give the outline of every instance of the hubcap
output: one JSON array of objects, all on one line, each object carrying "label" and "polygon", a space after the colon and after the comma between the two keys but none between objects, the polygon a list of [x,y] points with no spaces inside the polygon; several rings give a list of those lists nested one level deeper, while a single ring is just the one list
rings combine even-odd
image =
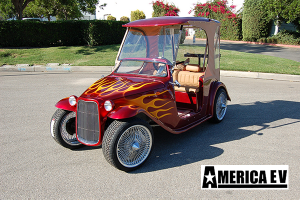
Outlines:
[{"label": "hubcap", "polygon": [[142,125],[134,125],[125,130],[118,140],[117,147],[116,152],[117,150],[117,157],[119,161],[123,166],[128,167],[130,168],[135,167],[143,163],[148,156],[151,150],[152,144],[152,136],[150,130],[146,127]]},{"label": "hubcap", "polygon": [[225,93],[223,92],[221,92],[217,100],[216,109],[216,113],[218,120],[222,120],[224,118],[227,108],[227,98]]}]

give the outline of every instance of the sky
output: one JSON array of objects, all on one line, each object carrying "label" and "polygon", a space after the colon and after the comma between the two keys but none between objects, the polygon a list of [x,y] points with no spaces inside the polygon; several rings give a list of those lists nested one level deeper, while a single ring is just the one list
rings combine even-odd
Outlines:
[{"label": "sky", "polygon": [[[103,10],[97,9],[96,18],[99,19],[104,19],[104,15],[106,15],[110,14],[115,17],[118,20],[123,16],[129,17],[130,19],[130,15],[131,11],[140,10],[144,12],[146,16],[146,18],[151,18],[153,10],[152,5],[153,0],[100,0],[100,4],[107,3],[107,6],[103,8],[105,9]],[[168,2],[169,4],[173,3],[176,7],[180,9],[179,16],[183,17],[192,16],[193,16],[193,11],[190,15],[189,12],[194,6],[194,4],[199,3],[204,3],[207,1],[205,0],[164,0],[164,2]],[[236,5],[238,9],[242,7],[244,0],[228,0],[229,5]]]}]

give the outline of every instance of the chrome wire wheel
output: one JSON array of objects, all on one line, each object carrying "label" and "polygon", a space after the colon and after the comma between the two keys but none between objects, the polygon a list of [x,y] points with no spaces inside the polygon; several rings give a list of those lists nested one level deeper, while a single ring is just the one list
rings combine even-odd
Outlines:
[{"label": "chrome wire wheel", "polygon": [[150,153],[152,145],[152,136],[150,131],[146,126],[140,125],[134,125],[125,130],[118,140],[116,151],[118,160],[122,165],[126,167],[131,168],[138,166],[146,160]]},{"label": "chrome wire wheel", "polygon": [[76,113],[60,109],[57,109],[55,113],[53,115],[51,119],[50,126],[50,131],[52,136],[56,142],[65,147],[71,149],[75,149],[83,147],[83,146],[84,145],[77,141],[76,134],[76,123]]},{"label": "chrome wire wheel", "polygon": [[220,121],[224,118],[227,108],[227,96],[224,90],[222,90],[217,99],[216,104],[216,116],[219,121]]},{"label": "chrome wire wheel", "polygon": [[60,126],[60,130],[61,136],[64,142],[65,142],[69,145],[74,146],[81,145],[80,141],[79,143],[76,137],[76,130],[75,125],[76,113],[74,112],[70,112],[70,113],[64,116],[61,121]]}]

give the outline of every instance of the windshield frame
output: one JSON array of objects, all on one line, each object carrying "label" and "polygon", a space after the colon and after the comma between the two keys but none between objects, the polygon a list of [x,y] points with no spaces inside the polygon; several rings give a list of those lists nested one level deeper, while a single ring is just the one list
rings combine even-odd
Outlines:
[{"label": "windshield frame", "polygon": [[[148,30],[142,27],[128,27],[125,34],[115,62],[117,67],[120,61],[126,58],[136,57],[135,55],[130,56],[122,57],[124,51],[124,47],[128,44],[126,42],[130,43],[130,41],[127,41],[130,36],[135,35],[131,32],[139,32],[142,34],[145,44],[145,48],[142,50],[145,50],[145,57],[137,57],[139,58],[152,58],[150,59],[162,58],[167,60],[171,63],[171,65],[175,66],[181,35],[182,35],[183,25],[173,25],[169,26],[164,26],[154,27]],[[168,50],[172,52],[167,56],[170,58],[165,58],[165,54]],[[167,29],[169,29],[169,34],[165,34]],[[154,43],[152,44],[149,40],[154,40]],[[175,33],[175,30],[178,30],[178,33]],[[154,53],[150,51],[156,51]],[[162,45],[160,48],[159,45]],[[156,39],[155,41],[155,37],[157,37]],[[137,52],[133,52],[133,54],[135,53]],[[166,46],[169,45],[169,47]],[[162,43],[163,40],[163,44]]]}]

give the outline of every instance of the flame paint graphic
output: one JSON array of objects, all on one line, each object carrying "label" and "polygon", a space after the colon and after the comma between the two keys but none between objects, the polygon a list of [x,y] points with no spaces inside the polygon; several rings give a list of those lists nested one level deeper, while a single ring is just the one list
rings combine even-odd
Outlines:
[{"label": "flame paint graphic", "polygon": [[131,91],[139,89],[147,85],[152,83],[140,83],[130,84],[130,81],[126,80],[116,80],[112,81],[106,78],[103,78],[93,84],[85,93],[86,94],[93,93],[97,93],[99,97],[100,96],[104,96],[109,95],[115,93],[122,92],[124,95],[125,97],[125,93]]},{"label": "flame paint graphic", "polygon": [[[165,91],[160,93],[152,94],[146,94],[139,97],[135,99],[128,100],[130,104],[136,105],[143,108],[144,109],[150,113],[158,119],[168,115],[172,115],[172,113],[170,112],[163,114],[159,116],[158,113],[161,112],[169,111],[171,109],[175,107],[171,107],[164,109],[159,109],[172,102],[170,101],[172,100],[166,99],[154,98],[154,99],[147,103],[144,103],[144,99],[148,97],[157,96],[166,92],[168,92],[168,90]],[[149,112],[148,108],[152,108],[157,109],[157,110],[150,112]],[[158,106],[154,104],[157,102],[162,102],[162,105]]]},{"label": "flame paint graphic", "polygon": [[[122,93],[123,99],[120,100],[119,105],[125,104],[130,105],[131,109],[136,109],[136,106],[143,109],[149,113],[153,116],[158,119],[173,114],[169,110],[175,107],[162,108],[172,102],[170,99],[165,98],[165,99],[157,97],[164,93],[169,92],[169,89],[162,92],[158,92],[150,94],[145,94],[141,96],[134,99],[126,99],[126,92],[137,90],[147,85],[152,84],[152,82],[145,83],[143,82],[137,83],[133,83],[129,80],[119,79],[114,79],[112,80],[106,77],[99,80],[92,85],[86,90],[85,94],[97,94],[97,96],[102,97],[118,93]],[[144,103],[145,98],[149,98],[153,98],[149,103]],[[149,109],[153,109],[155,111],[149,111]],[[165,112],[161,114],[160,112]]]}]

